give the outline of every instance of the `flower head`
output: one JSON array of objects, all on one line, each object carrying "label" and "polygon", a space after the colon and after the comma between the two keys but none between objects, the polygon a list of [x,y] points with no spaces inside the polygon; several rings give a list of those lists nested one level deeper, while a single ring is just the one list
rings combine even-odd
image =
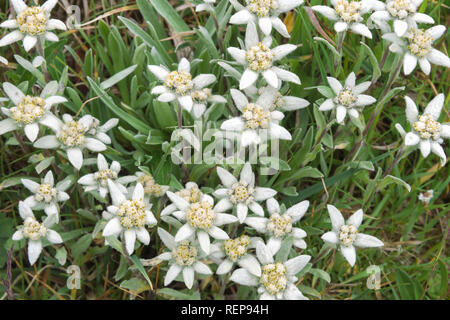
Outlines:
[{"label": "flower head", "polygon": [[353,266],[356,261],[356,253],[355,246],[363,248],[370,247],[380,247],[384,245],[382,241],[372,236],[357,232],[362,222],[363,216],[363,212],[361,209],[356,211],[346,222],[338,209],[331,205],[327,205],[328,210],[332,225],[332,231],[326,233],[322,235],[322,239],[326,242],[331,244],[338,245],[341,252],[350,265]]},{"label": "flower head", "polygon": [[443,165],[446,161],[446,155],[444,150],[441,145],[443,143],[443,139],[450,139],[450,124],[442,124],[437,122],[444,104],[445,99],[444,94],[438,94],[433,100],[429,102],[422,115],[420,115],[417,107],[414,101],[407,96],[405,97],[406,105],[406,115],[407,119],[411,125],[412,131],[408,133],[404,136],[405,144],[407,146],[416,146],[418,145],[422,154],[426,158],[432,152],[440,157]]},{"label": "flower head", "polygon": [[168,191],[170,187],[165,185],[161,185],[157,183],[152,175],[147,173],[142,172],[138,172],[135,174],[137,177],[137,182],[142,184],[143,185],[145,194],[149,196],[158,197],[162,197]]},{"label": "flower head", "polygon": [[334,8],[331,8],[327,6],[320,5],[312,6],[311,9],[322,14],[330,20],[335,21],[334,26],[335,31],[339,33],[344,32],[350,29],[353,32],[368,38],[372,39],[372,34],[368,27],[364,23],[364,15],[370,11],[374,6],[378,6],[379,1],[373,0],[363,0],[359,1],[355,0],[332,0],[331,3]]},{"label": "flower head", "polygon": [[49,216],[54,216],[56,224],[59,220],[59,202],[66,202],[71,197],[64,191],[69,187],[69,183],[60,183],[55,185],[52,171],[48,171],[40,184],[28,179],[21,179],[22,184],[34,194],[24,200],[24,203],[33,210],[44,210],[45,214]]},{"label": "flower head", "polygon": [[50,13],[58,1],[56,0],[48,0],[41,6],[27,6],[23,0],[10,0],[11,3],[16,13],[16,18],[14,19],[8,20],[0,24],[0,27],[10,29],[17,29],[3,37],[0,41],[0,47],[8,45],[18,41],[23,40],[24,49],[27,51],[31,50],[36,44],[39,38],[54,42],[58,41],[58,37],[51,31],[56,29],[61,30],[68,30],[63,21],[51,18]]},{"label": "flower head", "polygon": [[373,104],[377,100],[371,96],[361,94],[368,89],[370,85],[370,81],[362,83],[358,85],[355,84],[356,77],[354,72],[351,72],[345,81],[344,87],[337,79],[330,77],[327,78],[330,86],[335,96],[327,99],[320,105],[319,110],[326,111],[336,109],[336,119],[338,123],[342,124],[347,114],[354,118],[359,118],[359,109],[367,105]]},{"label": "flower head", "polygon": [[[169,102],[177,100],[178,102],[186,111],[191,112],[194,105],[193,93],[202,89],[216,81],[216,76],[212,74],[201,74],[193,78],[190,72],[190,63],[186,58],[182,58],[179,63],[177,71],[170,71],[163,66],[149,65],[148,68],[160,81],[163,81],[163,85],[160,85],[153,88],[151,93],[158,95],[158,101],[165,102]],[[200,113],[199,110],[195,110],[197,115]]]},{"label": "flower head", "polygon": [[268,36],[260,42],[256,26],[251,20],[247,26],[245,38],[245,49],[241,49],[233,47],[228,48],[228,52],[239,64],[243,65],[245,69],[240,80],[239,89],[242,90],[252,86],[258,79],[260,74],[271,87],[278,88],[281,80],[300,84],[300,79],[293,73],[275,66],[274,63],[283,58],[298,48],[292,44],[284,44],[271,49],[272,39]]},{"label": "flower head", "polygon": [[270,110],[278,96],[277,90],[267,87],[261,94],[256,101],[251,103],[241,91],[234,89],[229,90],[237,108],[242,114],[238,117],[232,118],[223,122],[221,126],[221,130],[237,132],[241,134],[240,140],[243,147],[253,144],[258,144],[267,139],[271,139],[292,140],[291,134],[284,128],[278,124],[284,117],[283,113],[277,110],[272,111]]},{"label": "flower head", "polygon": [[258,202],[266,200],[276,195],[276,191],[272,189],[255,186],[255,176],[252,170],[250,163],[246,163],[241,171],[239,180],[234,177],[231,173],[220,167],[217,168],[217,172],[222,184],[226,188],[219,188],[214,193],[215,196],[221,199],[217,205],[224,210],[228,210],[236,206],[237,216],[241,224],[246,218],[249,209],[256,214],[260,216],[264,216],[264,211]]},{"label": "flower head", "polygon": [[83,163],[83,155],[82,150],[87,149],[94,152],[101,152],[106,150],[106,145],[95,137],[89,134],[92,124],[94,118],[90,115],[86,115],[75,121],[69,114],[63,114],[63,121],[58,120],[58,124],[56,128],[53,128],[55,134],[42,137],[33,144],[35,148],[52,149],[59,148],[67,152],[69,162],[79,171]]},{"label": "flower head", "polygon": [[198,240],[203,251],[208,255],[210,251],[210,237],[211,237],[217,240],[225,240],[229,238],[228,234],[219,227],[225,224],[233,223],[237,221],[237,218],[229,214],[223,213],[224,209],[218,204],[214,206],[214,202],[213,198],[203,193],[197,201],[189,202],[182,197],[167,190],[167,195],[179,211],[176,218],[185,224],[178,230],[175,239],[177,242],[185,240],[195,236]]},{"label": "flower head", "polygon": [[289,38],[290,36],[286,26],[280,18],[279,19],[280,14],[285,13],[294,9],[302,4],[304,0],[245,0],[246,7],[235,0],[230,1],[237,11],[230,19],[230,24],[247,24],[250,22],[255,22],[266,36],[270,35],[273,28],[283,36]]},{"label": "flower head", "polygon": [[107,212],[104,212],[104,218],[110,218],[103,231],[103,237],[113,236],[115,237],[120,236],[124,239],[127,252],[131,255],[134,250],[136,238],[142,243],[146,245],[150,244],[150,236],[145,226],[148,225],[153,226],[158,223],[150,209],[151,205],[144,198],[144,190],[142,185],[137,183],[129,200],[124,195],[111,180],[107,181],[113,204],[107,208]]},{"label": "flower head", "polygon": [[158,228],[158,235],[165,245],[170,251],[164,252],[156,258],[163,260],[168,261],[170,266],[164,280],[164,286],[168,286],[180,274],[182,274],[184,283],[188,289],[192,288],[196,272],[200,274],[211,275],[212,271],[206,264],[201,261],[204,257],[204,253],[198,248],[198,242],[191,239],[182,240],[177,242],[173,236],[162,228]]},{"label": "flower head", "polygon": [[403,37],[399,37],[394,33],[387,33],[383,35],[384,39],[392,43],[388,49],[393,52],[403,55],[403,71],[405,75],[410,75],[417,65],[419,63],[421,70],[427,75],[429,75],[431,71],[431,63],[442,66],[450,67],[450,59],[448,56],[432,47],[433,43],[443,35],[446,30],[446,27],[442,25],[437,25],[426,30],[414,27],[410,27]]},{"label": "flower head", "polygon": [[297,279],[296,275],[307,265],[311,257],[308,255],[301,255],[286,261],[275,261],[271,250],[262,241],[256,242],[256,255],[261,266],[261,274],[258,276],[251,273],[246,269],[242,268],[235,270],[230,278],[230,280],[242,285],[257,287],[260,295],[260,300],[308,300],[295,285]]},{"label": "flower head", "polygon": [[306,232],[302,229],[294,226],[305,214],[309,206],[309,201],[307,200],[301,202],[289,208],[284,212],[282,212],[279,203],[273,198],[271,198],[266,201],[267,209],[270,215],[270,218],[260,217],[249,217],[245,219],[244,223],[255,229],[256,231],[268,236],[267,246],[271,251],[274,256],[277,253],[281,247],[282,240],[287,236],[292,235],[294,239],[293,245],[298,248],[302,249],[306,249],[306,243],[303,239],[307,236]]},{"label": "flower head", "polygon": [[422,193],[420,193],[418,199],[423,203],[426,205],[430,202],[434,195],[434,190],[430,189],[432,190],[427,190],[426,192]]},{"label": "flower head", "polygon": [[392,21],[395,34],[399,37],[404,36],[409,28],[417,28],[417,23],[434,23],[434,19],[426,14],[417,12],[422,0],[387,0],[385,4],[384,4],[373,13],[370,18],[373,21],[384,30],[390,30],[388,22]]},{"label": "flower head", "polygon": [[28,258],[31,265],[35,263],[39,257],[42,251],[42,239],[46,239],[53,244],[59,244],[63,242],[61,236],[54,230],[50,229],[53,225],[55,223],[54,216],[49,216],[41,223],[37,221],[30,207],[25,202],[21,201],[19,203],[19,213],[24,222],[12,236],[12,240],[17,241],[24,239],[28,240]]},{"label": "flower head", "polygon": [[51,111],[51,107],[57,104],[67,102],[67,99],[56,94],[57,82],[53,81],[45,86],[40,96],[25,95],[22,91],[12,84],[7,82],[3,83],[3,88],[6,94],[14,105],[12,108],[1,108],[3,114],[5,114],[8,118],[4,120],[0,121],[0,135],[7,132],[15,130],[23,129],[28,139],[32,142],[36,140],[39,133],[39,124],[43,125],[55,130],[58,126],[59,121]]}]

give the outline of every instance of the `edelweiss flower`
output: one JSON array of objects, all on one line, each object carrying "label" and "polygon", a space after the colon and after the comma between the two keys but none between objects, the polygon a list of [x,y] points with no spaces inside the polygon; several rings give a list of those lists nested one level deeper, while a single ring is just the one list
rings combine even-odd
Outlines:
[{"label": "edelweiss flower", "polygon": [[256,246],[257,241],[263,241],[259,238],[251,238],[246,235],[242,235],[234,239],[225,240],[219,243],[215,243],[211,245],[211,253],[209,256],[218,266],[216,274],[221,275],[230,272],[236,262],[241,268],[245,269],[250,273],[257,277],[261,276],[261,267],[256,257],[252,254],[248,253],[248,249],[257,247]]},{"label": "edelweiss flower", "polygon": [[209,275],[213,274],[212,270],[205,264],[198,260],[202,259],[204,254],[199,250],[196,242],[191,240],[184,240],[176,242],[174,237],[162,228],[158,228],[158,234],[160,238],[166,246],[171,251],[163,253],[156,258],[166,261],[169,261],[170,266],[164,280],[164,286],[168,286],[181,272],[185,284],[188,289],[192,288],[195,276],[195,272],[202,274]]},{"label": "edelweiss flower", "polygon": [[92,126],[93,117],[89,115],[85,115],[77,121],[73,120],[72,116],[65,114],[63,116],[63,121],[58,120],[58,126],[54,129],[55,135],[44,136],[36,141],[33,146],[37,148],[50,149],[59,148],[66,151],[70,163],[79,171],[83,163],[83,155],[82,150],[86,148],[91,151],[96,152],[101,152],[106,150],[106,145],[97,139],[89,136],[88,132]]},{"label": "edelweiss flower", "polygon": [[442,66],[450,67],[450,58],[443,53],[437,50],[432,47],[433,42],[440,38],[444,34],[446,27],[442,25],[438,25],[425,30],[411,27],[404,37],[400,38],[394,33],[388,33],[383,35],[383,39],[384,39],[392,43],[389,48],[392,52],[403,54],[403,70],[405,75],[409,75],[416,67],[418,61],[422,71],[427,75],[429,75],[431,70],[431,63]]},{"label": "edelweiss flower", "polygon": [[39,133],[39,124],[44,125],[54,130],[58,127],[59,119],[52,114],[50,109],[54,105],[61,103],[67,102],[66,98],[57,95],[54,89],[56,81],[47,84],[42,91],[40,96],[35,96],[25,95],[22,91],[12,84],[7,82],[3,83],[3,87],[4,91],[15,106],[9,109],[2,107],[1,111],[10,118],[0,121],[0,135],[13,130],[24,129],[25,134],[31,142],[35,141]]},{"label": "edelweiss flower", "polygon": [[279,251],[283,239],[291,234],[294,239],[293,245],[298,248],[305,249],[307,245],[303,238],[305,238],[307,234],[303,229],[292,226],[303,217],[309,206],[309,201],[305,200],[287,209],[286,212],[282,213],[278,202],[273,198],[266,201],[268,211],[270,215],[270,218],[260,217],[248,217],[244,222],[258,232],[266,234],[270,237],[267,242],[267,246],[271,251],[274,256]]},{"label": "edelweiss flower", "polygon": [[356,85],[355,84],[356,77],[354,72],[351,72],[345,81],[344,87],[337,79],[331,77],[327,77],[330,86],[336,96],[333,98],[328,98],[320,105],[319,110],[326,111],[336,109],[336,119],[338,123],[342,124],[348,112],[351,117],[357,118],[359,117],[359,113],[358,109],[376,102],[376,99],[371,96],[362,94],[364,92],[369,88],[371,82],[369,81]]},{"label": "edelweiss flower", "polygon": [[63,242],[61,236],[55,231],[50,229],[54,223],[54,216],[48,216],[41,224],[37,221],[32,211],[28,205],[21,201],[19,203],[19,213],[24,222],[24,224],[12,235],[12,240],[17,241],[24,239],[28,239],[28,258],[31,265],[35,263],[39,257],[42,251],[42,239],[45,238],[52,244],[59,244]]},{"label": "edelweiss flower", "polygon": [[230,92],[237,108],[242,112],[241,116],[224,121],[221,126],[221,129],[227,131],[235,131],[241,133],[241,145],[244,147],[253,144],[258,144],[267,139],[271,139],[292,140],[290,132],[278,124],[284,117],[283,113],[279,111],[270,111],[277,97],[277,91],[273,90],[264,90],[255,103],[250,103],[245,95],[237,89],[231,89]]},{"label": "edelweiss flower", "polygon": [[[176,195],[182,198],[190,204],[194,203],[199,202],[203,194],[196,183],[192,182],[187,182],[184,189],[179,191],[175,192]],[[166,206],[161,212],[161,217],[172,214],[179,220],[183,220],[184,214],[185,213],[179,212],[177,206],[173,203]]]},{"label": "edelweiss flower", "polygon": [[245,38],[245,50],[233,47],[228,48],[228,52],[237,62],[245,67],[245,70],[241,77],[239,86],[241,90],[249,87],[255,83],[258,79],[260,73],[269,85],[275,88],[279,87],[280,80],[300,84],[300,79],[293,73],[283,69],[273,66],[273,63],[285,57],[296,49],[296,45],[290,44],[286,44],[270,49],[272,42],[271,37],[267,37],[260,43],[256,26],[251,20],[247,26]]},{"label": "edelweiss flower", "polygon": [[434,23],[434,19],[426,14],[416,12],[423,0],[387,0],[383,7],[373,13],[370,18],[379,25],[383,25],[383,29],[387,30],[389,27],[384,25],[389,21],[393,21],[393,26],[395,34],[400,37],[404,36],[409,27],[417,28],[417,23]]},{"label": "edelweiss flower", "polygon": [[214,10],[213,4],[214,6],[216,2],[216,0],[202,0],[200,4],[197,4],[195,8],[196,12],[200,12],[205,11],[213,12]]},{"label": "edelweiss flower", "polygon": [[49,170],[40,184],[28,179],[21,179],[22,184],[34,194],[25,199],[24,202],[29,208],[36,210],[44,210],[45,214],[49,216],[55,216],[55,222],[58,223],[59,219],[59,207],[58,202],[62,202],[67,201],[70,197],[65,191],[69,185],[64,183],[55,186],[53,172]]},{"label": "edelweiss flower", "polygon": [[440,157],[443,165],[446,161],[446,155],[444,150],[441,145],[443,142],[443,138],[450,139],[450,124],[442,124],[437,121],[439,117],[445,100],[444,94],[439,94],[434,99],[429,102],[422,115],[419,116],[418,109],[413,100],[407,96],[405,97],[406,105],[406,115],[407,119],[410,123],[413,130],[404,136],[405,144],[407,146],[414,146],[418,145],[422,154],[425,159],[432,152]]},{"label": "edelweiss flower", "polygon": [[231,16],[229,23],[232,24],[246,24],[252,21],[257,23],[262,31],[266,36],[270,35],[273,27],[283,36],[289,38],[290,36],[286,27],[286,26],[279,17],[280,14],[287,12],[299,6],[303,3],[303,0],[245,0],[246,4],[245,7],[235,0],[229,0],[238,12]]},{"label": "edelweiss flower", "polygon": [[150,209],[151,205],[144,198],[144,191],[143,186],[139,183],[136,184],[130,200],[128,200],[112,181],[108,179],[108,185],[113,205],[109,206],[103,216],[109,220],[103,231],[103,237],[113,236],[116,237],[120,235],[124,240],[127,252],[130,256],[134,251],[136,238],[145,245],[150,244],[150,236],[144,225],[154,226],[158,223]]},{"label": "edelweiss flower", "polygon": [[192,115],[196,118],[200,118],[204,113],[206,109],[208,103],[214,104],[217,103],[225,103],[228,101],[224,97],[217,95],[212,95],[211,89],[207,88],[197,89],[192,91],[191,95],[193,102]]},{"label": "edelweiss flower", "polygon": [[311,9],[320,13],[330,20],[335,21],[334,26],[335,31],[339,33],[347,31],[349,29],[353,32],[368,38],[372,39],[372,34],[368,27],[363,22],[363,16],[371,10],[375,6],[380,6],[380,1],[372,0],[353,1],[343,0],[331,0],[331,3],[335,9],[322,5],[312,6]]},{"label": "edelweiss flower", "polygon": [[168,191],[170,187],[165,185],[161,185],[157,184],[152,175],[142,172],[136,172],[137,182],[142,184],[144,189],[144,193],[147,195],[157,197],[162,197]]},{"label": "edelweiss flower", "polygon": [[261,276],[255,276],[243,268],[235,270],[230,278],[230,280],[242,285],[249,286],[258,287],[258,292],[260,295],[260,300],[309,300],[300,291],[295,284],[298,280],[296,276],[307,264],[311,258],[309,255],[301,255],[284,262],[281,261],[275,262],[271,251],[262,241],[256,243],[256,255],[261,265]]},{"label": "edelweiss flower", "polygon": [[356,259],[356,253],[355,246],[363,248],[372,247],[380,247],[384,245],[382,241],[372,236],[358,232],[358,229],[362,223],[363,215],[362,209],[358,210],[345,221],[342,215],[338,209],[331,205],[327,205],[328,210],[332,225],[332,231],[323,234],[321,238],[326,242],[339,246],[340,251],[351,266],[354,266]]},{"label": "edelweiss flower", "polygon": [[434,193],[433,189],[429,190],[424,193],[420,193],[418,199],[424,203],[424,204],[428,204],[433,197]]},{"label": "edelweiss flower", "polygon": [[0,47],[8,45],[18,41],[23,40],[24,49],[28,51],[36,45],[38,38],[42,38],[54,42],[58,41],[58,37],[51,31],[56,29],[63,30],[67,30],[66,25],[60,20],[50,18],[50,12],[58,2],[57,0],[48,0],[41,6],[36,6],[28,7],[23,0],[10,0],[11,3],[16,13],[16,19],[7,20],[0,25],[0,27],[11,29],[18,29],[6,35],[0,40]]},{"label": "edelweiss flower", "polygon": [[226,210],[236,206],[237,216],[241,224],[247,217],[248,209],[249,209],[259,216],[264,216],[264,209],[256,202],[266,200],[276,195],[277,192],[273,189],[260,187],[255,187],[255,176],[252,170],[250,163],[246,163],[241,171],[239,181],[229,172],[221,167],[217,167],[217,172],[222,184],[226,188],[220,188],[213,192],[214,196],[221,199],[217,204]]},{"label": "edelweiss flower", "polygon": [[175,237],[175,241],[179,242],[187,239],[195,235],[199,242],[200,246],[206,255],[210,253],[210,236],[217,240],[224,240],[229,239],[228,233],[218,227],[220,226],[236,222],[237,218],[230,214],[221,213],[227,209],[219,203],[214,206],[214,201],[212,197],[205,194],[202,194],[199,200],[195,202],[189,202],[174,193],[167,191],[167,195],[180,212],[175,214],[179,220],[185,223],[178,231]]},{"label": "edelweiss flower", "polygon": [[105,158],[102,154],[98,154],[97,161],[98,172],[92,173],[85,175],[78,180],[78,183],[84,186],[84,191],[87,192],[95,190],[98,191],[101,197],[105,198],[109,191],[108,186],[108,181],[112,181],[116,186],[118,190],[125,194],[127,193],[127,188],[123,186],[123,183],[129,182],[131,177],[119,177],[118,175],[121,169],[121,165],[117,161],[113,161],[110,166]]},{"label": "edelweiss flower", "polygon": [[216,81],[216,76],[212,74],[201,74],[192,79],[192,76],[190,72],[190,63],[186,58],[182,58],[179,63],[177,71],[168,71],[164,66],[149,65],[148,68],[158,79],[164,82],[164,85],[157,86],[152,89],[151,93],[159,95],[157,100],[163,102],[169,102],[177,100],[183,108],[189,112],[191,112],[194,104],[194,100],[191,93],[201,90],[212,83]]},{"label": "edelweiss flower", "polygon": [[115,127],[116,127],[119,122],[119,119],[115,118],[110,119],[104,124],[100,126],[100,121],[94,117],[92,117],[92,122],[89,129],[88,134],[93,136],[95,138],[106,144],[111,144],[111,138],[105,133],[108,131]]}]

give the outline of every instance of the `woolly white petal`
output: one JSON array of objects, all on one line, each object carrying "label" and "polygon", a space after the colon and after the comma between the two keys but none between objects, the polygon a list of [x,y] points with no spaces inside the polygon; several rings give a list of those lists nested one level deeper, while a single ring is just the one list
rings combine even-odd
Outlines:
[{"label": "woolly white petal", "polygon": [[175,241],[177,242],[182,241],[187,239],[193,235],[195,231],[195,229],[191,227],[188,223],[186,223],[179,229],[175,237]]},{"label": "woolly white petal", "polygon": [[361,35],[370,39],[372,39],[372,34],[367,26],[361,23],[353,23],[350,28],[353,32]]},{"label": "woolly white petal", "polygon": [[430,53],[427,56],[428,61],[436,65],[444,66],[448,68],[450,67],[450,58],[446,55],[438,50],[434,49],[432,49]]},{"label": "woolly white petal", "polygon": [[247,68],[242,75],[240,80],[239,89],[242,90],[249,87],[256,82],[256,81],[258,77],[258,73],[255,72]]},{"label": "woolly white petal", "polygon": [[252,15],[251,14],[247,9],[244,9],[237,12],[232,16],[230,18],[229,23],[232,24],[246,24],[252,19]]},{"label": "woolly white petal", "polygon": [[408,146],[412,146],[416,145],[420,142],[420,138],[417,134],[413,132],[410,132],[406,134],[405,139],[405,145]]},{"label": "woolly white petal", "polygon": [[429,140],[421,140],[419,146],[420,146],[420,150],[424,158],[428,157],[429,153],[430,155],[431,148],[431,144]]},{"label": "woolly white petal", "polygon": [[327,205],[327,207],[331,221],[333,230],[339,230],[341,226],[345,224],[344,218],[340,212],[335,206],[331,205]]},{"label": "woolly white petal", "polygon": [[436,121],[439,117],[443,107],[445,98],[444,94],[440,93],[434,98],[430,101],[424,111],[424,114],[429,114]]},{"label": "woolly white petal", "polygon": [[40,255],[42,251],[42,245],[41,240],[30,240],[28,243],[28,258],[31,265],[32,265],[36,262]]},{"label": "woolly white petal", "polygon": [[120,222],[119,218],[116,217],[110,220],[109,220],[105,227],[103,231],[103,236],[106,237],[110,236],[114,236],[118,234],[122,231],[122,226]]},{"label": "woolly white petal", "polygon": [[404,56],[403,66],[403,70],[405,75],[409,75],[415,68],[417,64],[417,57],[407,52]]},{"label": "woolly white petal", "polygon": [[164,286],[167,286],[178,276],[182,269],[182,267],[174,263],[169,268],[166,274],[164,281]]},{"label": "woolly white petal", "polygon": [[239,284],[247,286],[258,286],[259,282],[257,277],[254,276],[245,269],[241,268],[234,271],[230,278],[230,280]]},{"label": "woolly white petal", "polygon": [[334,231],[330,231],[328,232],[327,232],[321,236],[321,239],[325,241],[326,242],[334,244],[338,244],[339,242],[338,236]]},{"label": "woolly white petal", "polygon": [[406,117],[408,121],[409,121],[411,125],[418,120],[418,109],[415,103],[409,96],[405,96],[406,108]]},{"label": "woolly white petal", "polygon": [[340,248],[341,252],[344,257],[348,262],[353,267],[356,261],[356,254],[355,247],[351,245],[352,246],[341,246]]},{"label": "woolly white petal", "polygon": [[284,265],[286,266],[288,275],[295,275],[301,271],[307,264],[310,260],[312,256],[306,255],[300,255],[285,262]]},{"label": "woolly white petal", "polygon": [[364,248],[371,247],[380,247],[384,245],[382,241],[373,236],[361,233],[358,233],[355,240],[353,244],[358,247]]}]

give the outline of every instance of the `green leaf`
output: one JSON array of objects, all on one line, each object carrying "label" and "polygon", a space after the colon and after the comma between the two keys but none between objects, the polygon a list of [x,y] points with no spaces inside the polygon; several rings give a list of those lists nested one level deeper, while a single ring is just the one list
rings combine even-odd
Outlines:
[{"label": "green leaf", "polygon": [[77,240],[77,242],[71,246],[71,254],[74,259],[78,259],[89,247],[92,241],[92,235],[90,234],[86,234]]},{"label": "green leaf", "polygon": [[171,4],[166,0],[150,0],[151,3],[156,10],[168,23],[172,27],[173,27],[176,32],[180,33],[185,32],[190,30],[190,29],[181,17],[177,13]]},{"label": "green leaf", "polygon": [[371,62],[373,71],[372,80],[374,83],[381,75],[381,71],[379,65],[378,60],[373,52],[370,47],[365,44],[365,43],[361,41],[360,43],[367,52],[368,53],[370,62]]},{"label": "green leaf", "polygon": [[145,291],[151,290],[151,287],[145,282],[140,279],[136,278],[130,278],[132,279],[121,281],[120,287],[127,289],[137,294],[138,294]]},{"label": "green leaf", "polygon": [[158,290],[156,293],[159,295],[164,295],[175,298],[175,299],[184,300],[200,300],[200,295],[199,291],[196,291],[192,293],[185,293],[181,291],[172,289],[170,288],[165,288]]},{"label": "green leaf", "polygon": [[280,261],[285,261],[287,260],[291,249],[293,244],[294,239],[293,236],[289,236],[282,240],[280,249],[277,253],[275,259],[275,260]]},{"label": "green leaf", "polygon": [[138,270],[143,276],[147,282],[150,287],[151,290],[153,290],[153,286],[151,281],[140,260],[136,255],[134,255],[130,257],[131,259],[134,263]]},{"label": "green leaf", "polygon": [[136,69],[137,65],[133,65],[133,66],[127,68],[117,73],[108,79],[104,81],[100,84],[100,87],[104,90],[108,89],[124,79],[129,75]]},{"label": "green leaf", "polygon": [[323,280],[324,280],[329,283],[331,282],[331,278],[329,274],[325,271],[320,269],[312,268],[308,272],[319,278]]},{"label": "green leaf", "polygon": [[108,242],[109,246],[110,246],[123,255],[125,255],[124,251],[123,250],[122,244],[117,238],[113,236],[105,237],[105,238]]},{"label": "green leaf", "polygon": [[397,177],[391,175],[387,175],[387,176],[383,178],[379,184],[379,188],[380,190],[384,189],[387,185],[389,185],[393,183],[404,187],[409,191],[407,192],[411,192],[411,186],[403,180]]},{"label": "green leaf", "polygon": [[331,51],[335,56],[339,58],[340,56],[339,52],[336,49],[330,42],[323,38],[319,37],[314,37],[313,39],[320,42],[324,43]]}]

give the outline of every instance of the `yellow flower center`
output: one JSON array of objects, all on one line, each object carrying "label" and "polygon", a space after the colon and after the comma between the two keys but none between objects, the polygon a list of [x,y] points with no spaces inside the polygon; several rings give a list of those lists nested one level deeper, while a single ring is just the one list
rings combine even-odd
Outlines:
[{"label": "yellow flower center", "polygon": [[233,184],[230,190],[229,191],[230,201],[235,204],[239,203],[243,203],[248,204],[253,201],[253,197],[252,195],[254,192],[254,188],[250,186],[246,182],[240,181],[240,182]]},{"label": "yellow flower center", "polygon": [[336,13],[337,13],[344,22],[348,23],[357,22],[361,22],[363,19],[360,12],[362,5],[360,1],[352,1],[350,2],[346,0],[339,0],[335,8]]},{"label": "yellow flower center", "polygon": [[386,3],[386,8],[390,15],[394,17],[398,17],[400,19],[405,19],[409,14],[414,13],[416,12],[415,8],[410,1],[411,0],[391,0]]},{"label": "yellow flower center", "polygon": [[414,129],[418,132],[422,139],[427,139],[432,138],[435,140],[439,139],[440,135],[441,128],[441,124],[437,121],[433,120],[429,114],[427,114],[419,116],[418,122],[417,120],[413,125]]},{"label": "yellow flower center", "polygon": [[46,26],[48,19],[47,14],[39,5],[34,7],[30,7],[25,10],[17,16],[17,21],[19,25],[19,29],[21,33],[26,33],[32,36],[43,34],[46,32]]},{"label": "yellow flower center", "polygon": [[41,223],[40,223],[33,217],[27,217],[24,222],[24,226],[22,230],[22,232],[25,238],[27,238],[31,240],[39,240],[40,238],[45,236],[47,232],[47,228]]},{"label": "yellow flower center", "polygon": [[248,62],[250,69],[254,71],[264,71],[268,69],[272,66],[272,62],[274,55],[270,48],[266,46],[260,41],[258,44],[250,48],[246,53],[246,58]]},{"label": "yellow flower center", "polygon": [[250,103],[244,107],[243,112],[243,117],[246,123],[246,128],[254,129],[263,128],[268,128],[271,118],[270,111],[266,111],[260,106],[254,103]]},{"label": "yellow flower center", "polygon": [[197,255],[198,253],[197,249],[193,246],[192,246],[188,240],[185,240],[180,242],[180,243],[177,247],[172,250],[172,255],[176,263],[181,266],[191,266],[196,260]]},{"label": "yellow flower center", "polygon": [[353,244],[353,243],[356,238],[357,232],[357,228],[354,226],[350,224],[351,225],[345,225],[341,226],[339,236],[339,238],[341,245],[345,246],[349,246]]},{"label": "yellow flower center", "polygon": [[30,124],[34,122],[43,116],[45,111],[44,106],[45,108],[45,100],[39,97],[33,97],[28,95],[23,98],[19,104],[11,109],[11,117],[15,122],[23,124]]},{"label": "yellow flower center", "polygon": [[280,262],[276,262],[278,263],[269,264],[262,267],[262,274],[260,279],[260,283],[264,286],[268,293],[272,295],[275,295],[285,290],[288,282],[287,275],[286,277],[287,270],[285,266]]},{"label": "yellow flower center", "polygon": [[179,196],[185,200],[190,203],[194,203],[199,202],[202,194],[199,188],[195,186],[190,187],[192,188],[187,189],[183,189],[175,193]]},{"label": "yellow flower center", "polygon": [[410,52],[420,58],[424,57],[431,51],[432,47],[433,38],[426,30],[420,29],[410,29],[410,32],[406,34],[406,36],[409,42],[408,49],[409,47]]},{"label": "yellow flower center", "polygon": [[175,90],[178,94],[182,95],[186,95],[193,87],[192,77],[190,73],[182,71],[178,72],[179,71],[173,71],[169,73],[164,82],[164,85],[168,88],[172,90]]},{"label": "yellow flower center", "polygon": [[235,261],[247,253],[247,246],[249,245],[250,241],[250,237],[246,236],[247,235],[243,235],[235,239],[229,239],[224,241],[223,246],[224,250],[226,254],[230,260]]},{"label": "yellow flower center", "polygon": [[194,101],[202,102],[206,101],[210,96],[211,98],[211,89],[207,88],[204,88],[202,89],[191,92],[191,96]]},{"label": "yellow flower center", "polygon": [[348,89],[344,89],[338,94],[337,99],[337,103],[338,103],[346,107],[350,107],[355,103],[356,99],[352,91]]},{"label": "yellow flower center", "polygon": [[120,205],[118,210],[117,215],[120,219],[121,225],[125,228],[129,229],[142,227],[146,224],[145,220],[146,216],[145,209],[145,203],[141,200],[127,200]]},{"label": "yellow flower center", "polygon": [[192,227],[197,228],[208,229],[213,226],[214,221],[216,217],[215,210],[214,212],[213,207],[207,200],[202,202],[197,202],[191,204],[189,209],[186,214],[187,220]]},{"label": "yellow flower center", "polygon": [[83,125],[76,121],[71,121],[64,124],[63,125],[60,131],[58,138],[66,147],[70,147],[79,146],[85,143],[85,133],[87,128]]},{"label": "yellow flower center", "polygon": [[247,0],[247,3],[249,11],[255,14],[259,17],[264,17],[268,15],[269,15],[270,11],[278,8],[278,2],[275,0]]},{"label": "yellow flower center", "polygon": [[51,187],[49,184],[41,184],[38,188],[37,192],[35,193],[34,197],[37,202],[44,202],[48,203],[52,201],[53,199],[57,197],[57,192],[56,188]]},{"label": "yellow flower center", "polygon": [[114,171],[110,169],[104,169],[104,170],[96,172],[94,175],[95,178],[104,188],[105,186],[106,188],[108,179],[114,180],[118,178],[117,172]]},{"label": "yellow flower center", "polygon": [[286,214],[280,215],[279,213],[275,213],[270,216],[267,226],[267,230],[275,237],[281,237],[291,232],[292,230],[292,221],[291,223],[292,218],[288,215]]}]

